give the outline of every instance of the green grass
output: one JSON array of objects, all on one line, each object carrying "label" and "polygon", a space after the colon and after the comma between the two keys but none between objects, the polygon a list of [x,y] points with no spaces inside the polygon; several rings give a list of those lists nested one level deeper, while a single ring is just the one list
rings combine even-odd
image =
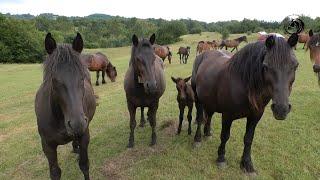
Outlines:
[{"label": "green grass", "polygon": [[[173,57],[173,64],[169,65],[167,60],[165,64],[165,70],[167,85],[165,93],[161,99],[157,115],[158,133],[158,145],[154,148],[149,147],[151,131],[149,125],[143,129],[137,127],[135,138],[135,148],[131,150],[126,149],[129,132],[129,118],[123,86],[123,77],[128,66],[130,47],[93,50],[87,50],[87,52],[94,52],[99,51],[106,53],[118,70],[117,82],[112,83],[108,80],[107,85],[94,87],[95,91],[100,97],[95,116],[90,126],[91,140],[89,147],[90,171],[92,179],[218,179],[245,179],[249,178],[239,169],[239,163],[243,147],[243,137],[245,129],[245,121],[241,120],[234,122],[231,132],[231,136],[226,149],[227,167],[222,170],[217,169],[215,162],[217,155],[221,125],[220,115],[215,114],[212,127],[214,131],[212,138],[203,141],[202,146],[196,149],[192,147],[193,138],[196,126],[194,124],[192,136],[187,136],[187,125],[185,120],[182,132],[179,136],[173,135],[175,129],[171,127],[161,130],[160,126],[166,121],[178,121],[178,108],[176,100],[176,88],[170,78],[171,75],[185,77],[191,74],[192,64],[194,60],[196,43],[200,40],[207,40],[218,39],[218,35],[213,33],[202,33],[202,35],[185,35],[182,41],[172,45]],[[312,64],[309,60],[308,54],[299,45],[296,54],[300,63],[290,100],[293,107],[286,121],[277,121],[273,118],[269,105],[256,130],[252,151],[253,162],[258,172],[257,179],[320,179],[320,122],[319,118],[320,110],[320,91],[317,80],[312,71]],[[34,96],[42,80],[42,68],[40,64],[26,65],[0,65],[0,179],[49,179],[49,173],[47,161],[41,149],[34,111]],[[78,167],[76,155],[71,153],[71,144],[58,147],[59,164],[62,170],[62,179],[82,179],[82,174]],[[180,65],[176,54],[178,47],[191,45],[191,56],[187,65]],[[249,37],[249,41],[255,39],[254,35]],[[92,81],[96,79],[92,72]],[[232,34],[230,38],[238,37]]]}]

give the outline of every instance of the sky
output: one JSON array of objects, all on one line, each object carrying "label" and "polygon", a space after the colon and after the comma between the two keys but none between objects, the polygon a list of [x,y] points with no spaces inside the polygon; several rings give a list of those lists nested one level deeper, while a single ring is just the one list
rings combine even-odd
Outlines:
[{"label": "sky", "polygon": [[188,18],[201,21],[210,22],[233,20],[241,20],[245,18],[272,21],[280,21],[289,15],[296,14],[302,14],[310,16],[314,18],[320,15],[320,0],[290,0],[267,0],[263,1],[255,0],[194,0],[159,0],[157,1],[151,0],[68,0],[0,0],[0,13],[23,14],[27,14],[38,15],[42,13],[53,13],[58,15],[71,16],[78,16],[83,17],[95,13],[100,13],[112,15],[117,15],[125,17],[150,18],[161,18],[169,20],[173,19]]}]

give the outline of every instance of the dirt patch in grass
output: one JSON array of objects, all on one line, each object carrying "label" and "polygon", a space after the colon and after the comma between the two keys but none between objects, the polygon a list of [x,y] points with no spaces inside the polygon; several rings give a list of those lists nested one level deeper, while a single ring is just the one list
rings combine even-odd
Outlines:
[{"label": "dirt patch in grass", "polygon": [[4,141],[5,140],[6,140],[9,135],[1,135],[0,133],[0,142]]},{"label": "dirt patch in grass", "polygon": [[171,120],[173,119],[169,120],[163,121],[159,127],[160,132],[161,131],[163,131],[164,134],[168,136],[175,136],[177,131],[178,126],[178,122],[175,120]]}]

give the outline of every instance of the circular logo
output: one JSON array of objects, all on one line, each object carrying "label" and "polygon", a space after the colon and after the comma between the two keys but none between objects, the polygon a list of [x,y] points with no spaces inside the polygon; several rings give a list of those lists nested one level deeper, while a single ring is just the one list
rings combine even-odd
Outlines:
[{"label": "circular logo", "polygon": [[289,15],[291,16],[288,16],[284,19],[283,23],[285,32],[289,34],[297,33],[297,34],[301,33],[304,29],[304,22],[298,17],[300,16],[294,15]]}]

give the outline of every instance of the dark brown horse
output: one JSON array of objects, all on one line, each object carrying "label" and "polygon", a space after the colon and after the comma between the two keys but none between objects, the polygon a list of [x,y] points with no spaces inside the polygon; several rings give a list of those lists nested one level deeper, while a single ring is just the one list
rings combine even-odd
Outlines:
[{"label": "dark brown horse", "polygon": [[155,54],[159,56],[163,61],[168,57],[169,64],[171,64],[172,53],[171,52],[169,47],[167,46],[162,46],[154,44],[153,46],[154,48]]},{"label": "dark brown horse", "polygon": [[88,54],[81,55],[81,62],[86,66],[87,66],[90,71],[96,71],[96,84],[98,87],[99,83],[99,74],[101,70],[102,72],[102,84],[104,84],[106,83],[105,78],[105,72],[112,82],[115,82],[117,74],[116,67],[112,65],[108,58],[102,53],[100,52],[93,54],[90,55]]},{"label": "dark brown horse", "polygon": [[139,40],[135,34],[132,38],[133,47],[132,45],[131,57],[128,70],[127,70],[124,81],[124,87],[126,94],[127,104],[130,115],[130,134],[128,147],[131,148],[134,146],[134,132],[136,125],[136,121],[135,117],[136,113],[136,108],[141,106],[141,126],[143,126],[145,122],[144,121],[143,111],[144,107],[148,107],[148,120],[152,129],[151,142],[150,146],[156,144],[156,114],[158,107],[160,98],[163,94],[165,90],[165,80],[163,66],[163,61],[159,57],[155,55],[154,50],[152,46],[155,41],[155,33],[148,39],[144,39]]},{"label": "dark brown horse", "polygon": [[177,134],[180,134],[184,115],[184,110],[187,105],[188,108],[188,114],[187,116],[189,124],[188,128],[188,132],[189,136],[191,133],[191,129],[192,113],[193,106],[194,100],[194,94],[191,85],[188,83],[186,83],[190,80],[191,76],[184,79],[171,77],[172,81],[176,84],[176,87],[178,92],[177,99],[179,107],[180,112],[179,117],[179,126],[177,132]]},{"label": "dark brown horse", "polygon": [[241,42],[248,42],[247,39],[247,37],[245,36],[241,36],[241,37],[231,40],[223,40],[221,44],[220,43],[220,48],[221,50],[224,46],[225,47],[226,51],[228,47],[233,48],[231,51],[232,52],[236,49],[238,52],[238,46],[239,46]]},{"label": "dark brown horse", "polygon": [[246,132],[244,138],[244,149],[240,165],[245,172],[252,173],[255,171],[251,160],[251,146],[253,139],[255,128],[262,116],[266,105],[272,100],[271,109],[276,120],[284,120],[290,111],[289,97],[293,83],[295,79],[295,71],[298,66],[298,62],[292,49],[297,44],[298,36],[295,32],[286,42],[284,38],[278,38],[270,35],[265,42],[258,42],[247,45],[234,55],[232,57],[220,51],[212,51],[206,52],[196,57],[192,75],[192,86],[195,93],[195,100],[197,111],[197,115],[196,119],[198,125],[195,137],[195,142],[201,142],[201,126],[203,110],[206,114],[207,118],[204,129],[204,136],[211,136],[210,129],[212,116],[215,112],[222,113],[222,118],[221,143],[218,150],[218,155],[217,162],[219,166],[225,164],[225,145],[229,138],[231,125],[234,120],[245,117],[247,118]]},{"label": "dark brown horse", "polygon": [[309,35],[306,33],[302,33],[298,34],[299,37],[298,42],[300,43],[304,43],[303,48],[304,49],[306,44],[309,40]]},{"label": "dark brown horse", "polygon": [[313,67],[313,71],[317,74],[318,78],[319,86],[320,84],[320,34],[318,33],[316,34],[315,35],[311,29],[309,32],[310,39],[307,44],[307,49],[305,50],[310,50],[310,58],[314,63]]},{"label": "dark brown horse", "polygon": [[90,80],[90,74],[80,61],[80,54],[83,48],[83,41],[79,32],[71,45],[65,44],[57,45],[49,32],[45,39],[45,48],[48,54],[44,66],[44,75],[43,82],[36,95],[35,104],[35,110],[37,118],[37,123],[43,150],[49,162],[50,175],[51,179],[60,179],[61,175],[61,169],[59,168],[57,156],[57,146],[66,144],[72,141],[74,151],[80,154],[79,164],[80,168],[84,175],[85,179],[89,179],[89,167],[88,154],[87,150],[90,139],[88,126],[94,115],[96,107],[96,102]]},{"label": "dark brown horse", "polygon": [[178,55],[179,53],[180,59],[180,64],[182,63],[187,64],[187,61],[190,54],[190,47],[188,46],[186,47],[180,47],[177,53]]},{"label": "dark brown horse", "polygon": [[199,41],[197,47],[197,52],[195,53],[199,54],[203,52],[208,51],[212,48],[213,50],[213,43],[209,41]]}]

